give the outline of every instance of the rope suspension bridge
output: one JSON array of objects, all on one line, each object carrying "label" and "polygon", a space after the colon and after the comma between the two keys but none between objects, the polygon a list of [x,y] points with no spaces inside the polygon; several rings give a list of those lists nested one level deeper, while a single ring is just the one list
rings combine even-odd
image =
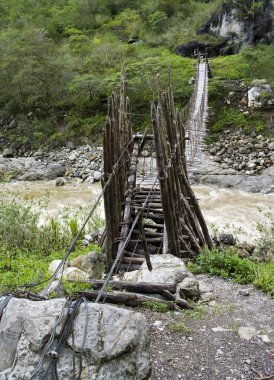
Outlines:
[{"label": "rope suspension bridge", "polygon": [[[122,69],[119,99],[114,92],[108,99],[108,114],[104,134],[104,162],[103,189],[82,226],[73,240],[67,252],[52,277],[44,282],[51,280],[39,296],[47,297],[51,290],[52,283],[63,273],[65,263],[88,222],[103,197],[105,213],[105,230],[101,244],[106,252],[108,273],[105,280],[92,281],[92,285],[99,291],[89,292],[88,296],[96,302],[107,299],[106,289],[113,275],[139,269],[145,261],[149,270],[153,270],[150,257],[155,254],[170,253],[186,261],[194,258],[205,246],[212,248],[212,242],[197,199],[191,188],[188,177],[188,170],[197,163],[202,147],[207,115],[208,83],[208,59],[202,61],[197,57],[195,88],[191,98],[182,112],[175,108],[171,79],[171,73],[169,68],[167,92],[163,92],[160,78],[158,74],[158,102],[151,102],[151,119],[153,134],[133,134],[129,99],[126,95],[125,68]],[[147,144],[153,144],[155,158],[144,159],[142,152]],[[126,284],[121,284],[123,289],[128,288]],[[112,286],[117,286],[116,282],[111,281]]]},{"label": "rope suspension bridge", "polygon": [[[151,268],[150,255],[155,254],[170,253],[181,258],[194,258],[203,247],[207,246],[211,247],[212,243],[202,214],[197,200],[188,181],[188,168],[195,164],[195,160],[201,148],[205,131],[205,125],[207,113],[207,100],[208,62],[197,62],[195,90],[186,108],[181,112],[175,108],[171,80],[171,74],[169,69],[168,76],[168,87],[166,92],[162,92],[160,79],[158,75],[158,103],[151,103],[151,117],[153,134],[132,135],[129,100],[125,95],[125,73],[123,68],[121,79],[121,84],[119,105],[114,92],[108,101],[108,115],[104,138],[104,182],[107,183],[117,162],[117,158],[123,156],[108,188],[104,195],[104,200],[106,219],[106,226],[105,249],[107,254],[108,266],[113,272],[137,270],[145,260],[149,269]],[[153,143],[155,151],[156,158],[144,159],[140,156],[147,142]],[[138,175],[141,171],[143,176]]]}]

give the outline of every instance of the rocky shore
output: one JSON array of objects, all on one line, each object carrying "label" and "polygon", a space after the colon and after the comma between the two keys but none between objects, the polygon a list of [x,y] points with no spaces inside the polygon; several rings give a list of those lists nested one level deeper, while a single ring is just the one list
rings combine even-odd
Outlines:
[{"label": "rocky shore", "polygon": [[26,153],[22,156],[18,156],[9,148],[3,150],[2,158],[0,155],[0,177],[3,180],[50,180],[58,178],[57,185],[61,185],[70,180],[77,179],[83,182],[93,183],[95,181],[100,181],[103,167],[103,160],[102,156],[103,152],[102,147],[92,147],[88,145],[75,148],[73,144],[68,144],[68,147],[63,147],[58,150],[47,153],[40,150],[39,151]]},{"label": "rocky shore", "polygon": [[[189,176],[193,184],[200,184],[213,185],[223,188],[233,188],[256,193],[274,193],[274,141],[260,135],[246,136],[240,131],[234,132],[227,131],[224,135],[215,143],[206,148],[197,161],[195,167],[191,168]],[[56,186],[64,185],[66,182],[75,181],[90,183],[101,180],[103,168],[103,154],[102,147],[98,146],[92,147],[88,145],[76,147],[72,144],[49,153],[40,151],[25,153],[21,157],[9,149],[4,149],[0,159],[0,179],[6,181],[15,180],[24,181],[56,179]],[[146,156],[152,154],[147,149],[142,153]]]},{"label": "rocky shore", "polygon": [[274,193],[274,140],[263,136],[254,134],[250,136],[245,135],[242,131],[231,131],[227,130],[224,135],[220,137],[218,141],[206,148],[195,167],[191,170],[190,177],[194,183],[213,185],[226,188],[233,188],[243,190],[249,192]]},{"label": "rocky shore", "polygon": [[274,141],[261,135],[254,134],[250,136],[245,135],[244,133],[240,131],[233,132],[226,130],[224,135],[220,137],[218,141],[210,146],[208,150],[212,160],[221,164],[221,169],[227,169],[231,168],[238,172],[244,173],[249,175],[253,175],[274,164]]}]

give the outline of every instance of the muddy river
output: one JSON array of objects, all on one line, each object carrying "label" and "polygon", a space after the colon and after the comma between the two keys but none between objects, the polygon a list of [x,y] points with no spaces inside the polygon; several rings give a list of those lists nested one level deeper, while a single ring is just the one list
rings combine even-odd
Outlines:
[{"label": "muddy river", "polygon": [[[264,215],[269,212],[274,218],[274,195],[255,194],[231,189],[225,189],[209,186],[194,186],[193,188],[199,201],[206,220],[211,230],[217,226],[218,230],[222,230],[235,233],[239,240],[253,240],[257,233],[256,226],[257,222],[264,222],[268,220]],[[8,197],[15,194],[29,198],[38,199],[47,199],[47,204],[42,214],[42,219],[47,215],[58,215],[64,207],[76,208],[80,205],[90,205],[96,200],[100,193],[101,188],[99,183],[91,184],[86,184],[74,183],[59,187],[55,187],[55,181],[35,181],[31,182],[17,182],[0,184],[0,190]],[[103,208],[101,204],[100,214],[103,215]]]}]

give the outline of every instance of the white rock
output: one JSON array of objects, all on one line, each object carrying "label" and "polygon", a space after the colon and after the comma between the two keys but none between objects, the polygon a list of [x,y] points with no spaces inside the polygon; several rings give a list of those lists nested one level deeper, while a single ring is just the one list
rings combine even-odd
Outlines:
[{"label": "white rock", "polygon": [[213,301],[215,298],[213,293],[211,292],[204,292],[206,293],[202,293],[200,296],[201,301],[208,302]]},{"label": "white rock", "polygon": [[257,332],[255,328],[251,327],[242,327],[244,326],[240,327],[238,331],[238,335],[239,335],[241,339],[250,340],[255,336],[257,335]]},{"label": "white rock", "polygon": [[[132,311],[107,305],[88,303],[87,308],[83,303],[80,307],[74,323],[74,346],[76,353],[81,350],[86,322],[86,315],[88,316],[87,333],[82,355],[83,361],[83,378],[101,380],[141,380],[147,378],[150,371],[149,348],[149,326],[145,318],[142,314]],[[62,299],[37,302],[21,299],[12,298],[4,311],[0,324],[0,379],[28,380],[40,361],[43,349],[48,341],[54,325],[67,300]],[[73,358],[72,339],[70,335],[66,346],[60,354],[57,364],[59,380],[73,380]],[[35,379],[42,379],[50,358],[46,354],[41,370],[36,374]],[[76,356],[76,371],[79,367],[79,360]],[[64,316],[68,312],[67,305],[64,309]],[[56,330],[59,335],[62,323]],[[55,341],[51,349],[55,348]]]},{"label": "white rock", "polygon": [[213,330],[211,331],[216,332],[221,332],[232,331],[229,329],[227,329],[219,326],[211,329]]},{"label": "white rock", "polygon": [[259,338],[265,343],[271,343],[271,339],[266,335],[258,335]]},{"label": "white rock", "polygon": [[[53,260],[50,264],[48,270],[49,273],[52,274],[56,271],[59,265],[61,264],[62,260]],[[62,269],[61,267],[56,277],[56,279],[59,279],[61,277],[61,273]],[[64,268],[66,269],[68,267],[68,263],[65,263]]]},{"label": "white rock", "polygon": [[69,158],[70,161],[75,161],[77,157],[76,156],[73,152],[72,154],[70,154],[68,158]]},{"label": "white rock", "polygon": [[86,182],[92,184],[94,181],[94,177],[92,176],[88,176],[85,181]]},{"label": "white rock", "polygon": [[124,278],[125,281],[140,282],[150,282],[171,283],[175,284],[180,282],[186,277],[192,276],[191,275],[182,260],[170,254],[164,254],[160,255],[153,255],[150,257],[153,270],[149,271],[145,262],[144,262],[139,270],[125,273]]},{"label": "white rock", "polygon": [[63,278],[67,279],[68,280],[82,282],[80,281],[84,282],[88,280],[89,279],[89,275],[85,272],[75,267],[69,267],[64,271]]},{"label": "white rock", "polygon": [[94,180],[96,181],[100,181],[102,176],[101,172],[97,171],[95,171],[94,174]]}]

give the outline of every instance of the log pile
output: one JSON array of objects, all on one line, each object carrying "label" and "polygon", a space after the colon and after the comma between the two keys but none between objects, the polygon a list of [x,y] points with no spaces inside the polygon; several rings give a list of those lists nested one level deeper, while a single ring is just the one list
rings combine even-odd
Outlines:
[{"label": "log pile", "polygon": [[[176,297],[175,293],[176,291],[176,285],[171,283],[149,283],[143,282],[135,283],[119,281],[109,281],[108,286],[111,290],[106,291],[102,294],[102,298],[107,302],[117,304],[123,304],[129,306],[143,306],[144,303],[149,302],[154,302],[163,304],[170,310],[175,310],[177,307],[183,309],[192,309],[192,307],[186,300]],[[94,301],[97,298],[99,291],[104,283],[104,280],[90,280],[89,283],[92,288],[92,290],[76,293]]]}]

